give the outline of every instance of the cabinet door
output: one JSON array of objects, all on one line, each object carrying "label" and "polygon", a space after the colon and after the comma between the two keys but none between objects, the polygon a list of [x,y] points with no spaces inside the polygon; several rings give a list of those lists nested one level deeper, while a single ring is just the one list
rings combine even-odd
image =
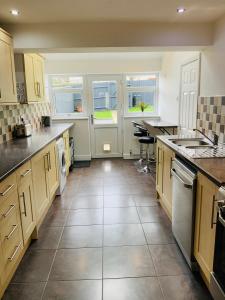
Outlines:
[{"label": "cabinet door", "polygon": [[34,71],[34,59],[32,54],[24,54],[24,59],[25,77],[26,84],[27,100],[29,102],[34,102],[38,100],[37,95],[37,87],[35,82]]},{"label": "cabinet door", "polygon": [[37,95],[38,101],[44,101],[45,94],[44,79],[44,63],[43,58],[38,55],[34,54],[34,73],[35,81],[37,89]]},{"label": "cabinet door", "polygon": [[28,173],[29,170],[25,170],[23,174],[18,176],[25,176],[22,182],[18,187],[20,204],[20,209],[22,228],[24,243],[28,240],[32,233],[35,227],[35,223],[34,206],[33,208],[34,201],[33,184],[32,179],[32,175],[31,171]]},{"label": "cabinet door", "polygon": [[48,147],[48,169],[49,169],[48,173],[48,177],[49,195],[51,201],[59,185],[58,174],[58,160],[56,150],[56,142],[52,142]]},{"label": "cabinet door", "polygon": [[198,176],[197,188],[196,211],[195,235],[194,250],[194,254],[203,274],[203,276],[207,285],[210,280],[210,272],[212,271],[213,267],[214,250],[215,238],[216,225],[213,223],[216,218],[216,211],[215,204],[218,187],[203,175],[199,173]]},{"label": "cabinet door", "polygon": [[164,145],[163,148],[163,174],[162,195],[162,199],[163,205],[166,211],[170,218],[171,220],[172,216],[172,181],[171,174],[172,160],[174,157],[175,156],[173,151],[168,148],[168,147]]},{"label": "cabinet door", "polygon": [[163,178],[163,144],[159,141],[157,141],[157,158],[156,175],[156,188],[159,195],[162,196],[162,192]]},{"label": "cabinet door", "polygon": [[35,211],[36,219],[37,217],[37,222],[40,220],[44,213],[49,203],[48,182],[48,153],[46,153],[46,150],[43,150],[31,159],[32,167],[33,183],[34,189]]},{"label": "cabinet door", "polygon": [[0,67],[1,71],[0,84],[0,101],[6,103],[13,103],[17,102],[16,86],[15,73],[14,58],[12,45],[2,40],[0,40]]}]

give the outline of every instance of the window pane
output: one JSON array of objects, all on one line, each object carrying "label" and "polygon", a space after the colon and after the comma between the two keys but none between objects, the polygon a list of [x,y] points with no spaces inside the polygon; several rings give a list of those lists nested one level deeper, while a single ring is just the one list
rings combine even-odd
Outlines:
[{"label": "window pane", "polygon": [[129,92],[128,95],[128,112],[141,112],[143,108],[145,112],[153,112],[154,110],[154,106],[155,92]]},{"label": "window pane", "polygon": [[93,81],[92,86],[93,101],[94,111],[94,123],[97,124],[113,124],[117,123],[117,86],[116,81]]},{"label": "window pane", "polygon": [[157,75],[155,74],[151,74],[147,75],[132,75],[126,76],[126,86],[129,87],[147,87],[156,86],[157,80]]},{"label": "window pane", "polygon": [[63,75],[54,75],[56,76],[52,76],[52,87],[55,88],[77,88],[82,89],[83,87],[83,78],[79,76]]},{"label": "window pane", "polygon": [[54,93],[55,103],[55,107],[56,113],[72,113],[77,112],[75,113],[80,113],[83,111],[82,104],[82,94],[78,92],[69,93],[61,91],[55,91]]}]

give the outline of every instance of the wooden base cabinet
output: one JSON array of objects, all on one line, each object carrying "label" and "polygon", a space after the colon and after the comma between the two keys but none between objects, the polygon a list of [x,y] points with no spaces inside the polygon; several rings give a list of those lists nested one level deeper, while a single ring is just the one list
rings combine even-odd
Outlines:
[{"label": "wooden base cabinet", "polygon": [[20,208],[21,222],[24,242],[25,242],[29,239],[33,232],[36,224],[34,205],[34,196],[33,189],[32,172],[30,160],[29,162],[23,165],[17,172],[17,177],[18,189]]},{"label": "wooden base cabinet", "polygon": [[49,206],[50,206],[52,200],[59,185],[58,174],[58,162],[56,152],[56,143],[54,140],[50,145],[46,147],[40,152],[32,158],[31,162],[32,166],[33,180],[34,190],[35,212],[37,223],[39,223],[45,215]]},{"label": "wooden base cabinet", "polygon": [[172,161],[175,156],[174,152],[169,148],[165,145],[159,141],[157,141],[157,161],[156,182],[156,189],[159,196],[159,200],[162,206],[171,220],[172,217],[172,182],[171,173]]},{"label": "wooden base cabinet", "polygon": [[213,269],[214,250],[215,242],[216,224],[215,226],[216,214],[216,207],[215,209],[216,201],[216,194],[218,190],[218,187],[202,174],[198,173],[197,189],[196,208],[195,236],[194,249],[194,254],[197,261],[199,265],[204,279],[207,285],[209,284],[210,280],[210,273]]}]

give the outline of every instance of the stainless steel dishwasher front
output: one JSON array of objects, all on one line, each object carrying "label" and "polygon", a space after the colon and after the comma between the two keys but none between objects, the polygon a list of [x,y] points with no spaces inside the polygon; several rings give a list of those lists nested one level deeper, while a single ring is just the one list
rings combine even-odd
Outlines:
[{"label": "stainless steel dishwasher front", "polygon": [[172,176],[172,228],[173,234],[187,262],[191,269],[195,269],[195,261],[193,255],[194,232],[195,212],[196,185],[196,172],[192,169],[185,163],[175,158],[173,161],[172,166],[171,172]]}]

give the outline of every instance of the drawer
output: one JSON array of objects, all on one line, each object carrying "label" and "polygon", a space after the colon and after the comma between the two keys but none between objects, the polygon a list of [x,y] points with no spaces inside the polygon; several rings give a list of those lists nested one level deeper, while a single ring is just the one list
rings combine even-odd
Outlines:
[{"label": "drawer", "polygon": [[21,246],[23,246],[21,231],[21,229],[18,224],[16,228],[15,226],[15,230],[11,230],[12,234],[11,235],[8,239],[6,237],[2,243],[2,247],[4,260],[5,263],[12,257],[15,249],[18,245],[22,242]]},{"label": "drawer", "polygon": [[12,209],[9,216],[1,222],[0,226],[1,238],[1,242],[4,242],[7,238],[9,239],[13,237],[14,235],[14,231],[16,230],[12,230],[16,227],[20,227],[20,221],[19,216],[18,205],[15,205]]},{"label": "drawer", "polygon": [[18,185],[21,185],[28,180],[29,177],[29,180],[32,176],[31,161],[28,161],[19,168],[16,173],[17,175],[17,181]]},{"label": "drawer", "polygon": [[[14,211],[14,210],[18,209],[18,197],[17,190],[12,191],[14,192],[10,192],[10,194],[6,199],[5,198],[3,203],[0,202],[0,228],[1,228],[1,224],[6,222],[8,218],[10,218]],[[0,230],[1,233],[1,229]]]},{"label": "drawer", "polygon": [[[9,276],[12,272],[12,269],[13,271],[15,265],[18,261],[18,259],[23,250],[23,244],[22,240],[18,240],[20,239],[16,240],[15,245],[9,254],[9,255],[3,257],[5,258],[4,265],[4,274],[5,278]],[[4,248],[3,251],[4,253]]]},{"label": "drawer", "polygon": [[16,174],[14,173],[8,177],[0,183],[0,206],[5,200],[5,199],[11,195],[11,193],[17,189]]}]

